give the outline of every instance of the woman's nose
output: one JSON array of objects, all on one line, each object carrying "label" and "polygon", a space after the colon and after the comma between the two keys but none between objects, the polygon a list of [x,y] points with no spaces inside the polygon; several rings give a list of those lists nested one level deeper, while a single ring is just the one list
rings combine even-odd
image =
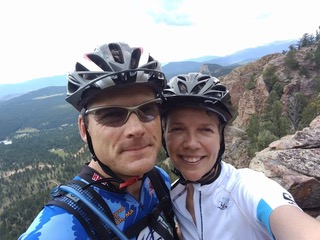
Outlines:
[{"label": "woman's nose", "polygon": [[196,135],[192,133],[188,133],[184,140],[183,145],[184,148],[188,148],[193,149],[199,148],[200,144],[199,140]]}]

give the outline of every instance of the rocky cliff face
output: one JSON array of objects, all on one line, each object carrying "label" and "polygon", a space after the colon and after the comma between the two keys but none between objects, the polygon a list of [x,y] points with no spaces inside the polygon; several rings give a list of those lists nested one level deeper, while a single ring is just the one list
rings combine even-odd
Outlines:
[{"label": "rocky cliff face", "polygon": [[[296,54],[296,60],[300,67],[300,71],[289,71],[285,66],[286,55],[282,54],[274,54],[268,55],[254,62],[236,68],[229,74],[219,78],[222,83],[227,86],[230,91],[232,98],[232,102],[239,114],[231,126],[226,129],[226,150],[224,160],[239,168],[244,167],[249,167],[256,170],[264,172],[267,176],[278,182],[293,194],[299,206],[311,215],[316,216],[320,216],[320,115],[306,128],[292,135],[286,136],[279,140],[270,144],[269,147],[260,152],[252,159],[248,158],[247,147],[250,143],[246,134],[245,130],[251,114],[256,113],[260,114],[264,111],[269,94],[268,90],[263,78],[263,72],[268,68],[272,66],[276,69],[275,74],[284,87],[284,92],[281,99],[284,111],[288,110],[289,99],[293,92],[302,92],[307,96],[313,92],[311,81],[319,76],[319,71],[315,68],[314,63],[308,60],[310,55],[315,49],[315,47],[309,47],[298,50]],[[309,72],[305,75],[301,75],[301,68]],[[254,83],[254,87],[248,88],[249,83]]]},{"label": "rocky cliff face", "polygon": [[[281,53],[267,55],[258,60],[234,69],[227,75],[219,77],[220,81],[227,86],[230,91],[232,98],[232,102],[238,112],[238,116],[234,123],[235,126],[240,127],[245,127],[248,123],[250,115],[254,113],[262,113],[265,107],[266,100],[269,96],[268,90],[263,78],[263,74],[266,69],[273,67],[275,68],[275,74],[284,87],[284,92],[281,99],[283,106],[283,111],[287,110],[289,102],[289,97],[296,92],[300,92],[307,96],[313,93],[313,87],[311,83],[313,80],[319,77],[319,73],[310,57],[315,50],[315,46],[311,46],[296,51],[294,56],[300,69],[294,70],[289,70],[285,63],[286,59],[286,55]],[[248,85],[250,82],[254,84],[253,88],[249,89]],[[308,72],[308,74],[302,74],[302,70]]]},{"label": "rocky cliff face", "polygon": [[[249,118],[251,114],[256,113],[262,113],[265,106],[265,103],[269,95],[266,85],[264,82],[262,74],[265,69],[271,64],[272,60],[280,61],[284,56],[281,54],[271,54],[273,55],[268,55],[256,61],[239,67],[233,70],[230,74],[220,77],[220,81],[229,89],[232,99],[232,103],[238,112],[238,116],[234,121],[233,125],[240,127],[245,127],[248,123]],[[254,88],[250,90],[246,87],[250,81],[254,81]]]}]

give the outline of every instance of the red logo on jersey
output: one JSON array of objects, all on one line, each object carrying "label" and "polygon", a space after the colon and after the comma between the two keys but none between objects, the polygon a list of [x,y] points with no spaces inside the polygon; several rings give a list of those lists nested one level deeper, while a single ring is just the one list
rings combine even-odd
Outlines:
[{"label": "red logo on jersey", "polygon": [[[99,175],[100,174],[95,173],[92,175],[92,179],[93,181],[97,181],[101,179],[103,178]],[[108,183],[106,182],[101,182],[101,184],[105,185]]]}]

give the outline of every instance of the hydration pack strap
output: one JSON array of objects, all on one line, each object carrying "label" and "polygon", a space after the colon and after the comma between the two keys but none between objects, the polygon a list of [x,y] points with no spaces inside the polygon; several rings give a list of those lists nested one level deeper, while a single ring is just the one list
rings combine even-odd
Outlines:
[{"label": "hydration pack strap", "polygon": [[[174,217],[169,190],[159,172],[157,168],[152,168],[147,174],[151,181],[159,201],[158,205],[154,208],[152,212],[125,230],[125,234],[121,232],[116,226],[114,217],[109,207],[99,194],[91,187],[85,187],[88,185],[84,182],[79,180],[71,180],[66,184],[54,188],[51,194],[51,200],[45,205],[55,205],[61,207],[75,216],[84,228],[91,239],[108,239],[112,240],[117,239],[126,239],[136,237],[142,230],[148,226],[152,227],[163,239],[168,240],[179,239],[176,231]],[[161,212],[163,212],[167,222],[170,224],[173,234],[173,238],[170,229],[168,229],[158,221]]]},{"label": "hydration pack strap", "polygon": [[167,221],[171,225],[173,233],[173,239],[179,239],[176,229],[176,226],[174,218],[174,214],[171,201],[169,189],[160,175],[159,171],[155,168],[154,168],[150,171],[149,178],[150,178],[157,195],[159,199],[160,204],[159,205],[162,210],[163,211]]},{"label": "hydration pack strap", "polygon": [[[79,211],[72,207],[68,204],[69,200],[66,200],[64,196],[59,198],[55,198],[50,200],[49,201],[46,205],[47,206],[53,205],[58,206],[64,209],[70,213],[74,215],[81,224],[87,233],[90,237],[90,239],[98,239],[98,237],[96,234],[101,234],[92,231],[89,224],[86,219],[85,216],[90,216],[91,220],[90,221],[100,222],[96,215],[91,215],[91,211],[82,202],[78,203],[79,208],[83,209],[83,213],[80,213]],[[103,229],[102,227],[100,228],[99,226],[99,229]]]},{"label": "hydration pack strap", "polygon": [[[159,200],[158,205],[154,208],[152,212],[140,220],[135,224],[126,229],[125,234],[130,238],[135,236],[143,229],[148,226],[151,226],[163,239],[168,240],[179,239],[176,231],[173,211],[172,208],[171,201],[169,193],[169,190],[159,172],[156,168],[154,168],[148,172],[147,175],[150,179],[153,187]],[[163,212],[167,221],[171,226],[173,233],[173,237],[170,231],[158,221],[159,215]]]},{"label": "hydration pack strap", "polygon": [[[79,180],[71,180],[66,185],[62,185],[55,188],[51,194],[52,199],[46,205],[56,205],[63,208],[74,215],[79,221],[86,231],[89,236],[93,239],[104,239],[108,236],[108,239],[118,239],[115,234],[110,227],[110,223],[115,225],[111,227],[116,227],[114,219],[110,209],[105,202],[101,197],[95,190],[90,187],[83,189],[87,184]],[[99,212],[104,216],[107,216],[109,225],[96,213],[92,210]]]}]

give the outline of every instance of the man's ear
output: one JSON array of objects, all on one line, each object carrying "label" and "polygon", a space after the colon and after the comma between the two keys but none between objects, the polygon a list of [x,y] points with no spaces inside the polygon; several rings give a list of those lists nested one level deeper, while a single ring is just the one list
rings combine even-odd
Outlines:
[{"label": "man's ear", "polygon": [[86,136],[87,134],[85,121],[82,115],[79,115],[78,118],[78,126],[80,135],[83,141],[87,143],[87,136]]}]

